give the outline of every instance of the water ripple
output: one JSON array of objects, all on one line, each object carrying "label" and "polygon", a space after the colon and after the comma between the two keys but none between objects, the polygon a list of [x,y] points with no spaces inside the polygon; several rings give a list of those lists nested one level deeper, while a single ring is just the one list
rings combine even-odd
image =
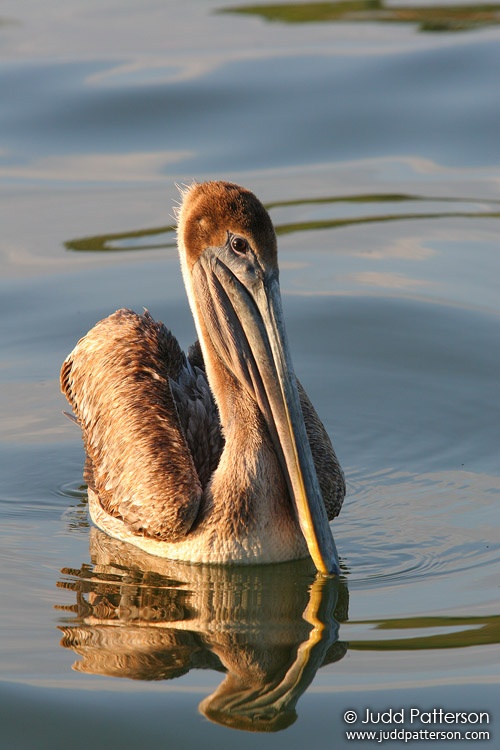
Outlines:
[{"label": "water ripple", "polygon": [[[336,534],[351,588],[372,588],[463,572],[500,562],[500,542],[492,524],[498,505],[496,499],[500,490],[500,478],[473,474],[463,471],[418,475],[385,470],[362,478],[355,472],[348,472],[351,479],[346,511],[335,524]],[[482,498],[475,506],[473,498]]]}]

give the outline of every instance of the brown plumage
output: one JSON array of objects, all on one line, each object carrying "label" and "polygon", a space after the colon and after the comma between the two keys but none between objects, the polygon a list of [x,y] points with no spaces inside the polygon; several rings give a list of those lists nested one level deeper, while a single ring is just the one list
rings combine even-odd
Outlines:
[{"label": "brown plumage", "polygon": [[324,572],[338,571],[332,539],[325,520],[338,514],[345,492],[344,479],[325,429],[292,370],[281,312],[278,281],[276,238],[268,214],[252,193],[229,183],[212,182],[186,189],[179,213],[179,246],[182,270],[200,341],[185,356],[171,332],[148,315],[121,309],[95,326],[78,344],[63,364],[60,384],[81,426],[88,459],[86,469],[91,514],[95,522],[108,533],[161,556],[203,562],[272,562],[307,555],[305,539],[318,568]]}]

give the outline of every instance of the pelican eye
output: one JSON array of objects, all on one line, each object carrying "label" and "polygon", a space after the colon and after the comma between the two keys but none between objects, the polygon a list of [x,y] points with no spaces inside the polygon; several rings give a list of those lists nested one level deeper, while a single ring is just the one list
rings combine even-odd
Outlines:
[{"label": "pelican eye", "polygon": [[246,239],[240,236],[232,236],[230,239],[230,245],[232,250],[239,255],[243,255],[247,253],[249,249],[249,245]]}]

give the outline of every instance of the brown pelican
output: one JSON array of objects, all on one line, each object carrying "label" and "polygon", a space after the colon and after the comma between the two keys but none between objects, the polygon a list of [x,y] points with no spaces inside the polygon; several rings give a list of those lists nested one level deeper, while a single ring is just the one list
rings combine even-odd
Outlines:
[{"label": "brown pelican", "polygon": [[327,433],[293,371],[283,319],[278,277],[276,234],[267,211],[251,192],[227,182],[207,182],[186,188],[178,214],[178,242],[182,272],[199,339],[185,357],[172,333],[146,313],[142,316],[122,309],[96,325],[78,344],[62,365],[61,386],[82,428],[87,457],[85,477],[89,487],[89,512],[96,525],[113,537],[131,543],[152,554],[176,560],[210,563],[268,563],[301,558],[310,554],[320,573],[338,573],[338,559],[328,520],[339,513],[345,491],[344,479]]}]

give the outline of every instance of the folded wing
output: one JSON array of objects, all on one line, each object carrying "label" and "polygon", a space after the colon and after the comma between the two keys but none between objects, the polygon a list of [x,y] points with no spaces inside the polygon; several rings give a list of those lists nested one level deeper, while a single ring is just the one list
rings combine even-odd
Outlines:
[{"label": "folded wing", "polygon": [[218,461],[223,443],[217,412],[203,369],[195,363],[198,353],[194,348],[190,359],[186,358],[174,336],[146,312],[142,315],[123,309],[101,321],[82,339],[64,362],[61,372],[61,386],[81,426],[87,455],[86,480],[107,513],[123,520],[137,533],[163,541],[176,541],[189,532],[199,512],[204,486]]}]

